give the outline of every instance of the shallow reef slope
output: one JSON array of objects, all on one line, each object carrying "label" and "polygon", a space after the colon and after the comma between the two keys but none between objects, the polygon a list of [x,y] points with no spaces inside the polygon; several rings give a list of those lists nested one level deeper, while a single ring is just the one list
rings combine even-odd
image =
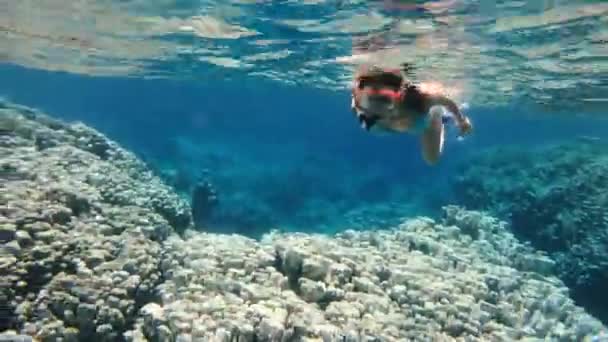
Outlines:
[{"label": "shallow reef slope", "polygon": [[3,311],[0,322],[0,338],[28,334],[44,341],[372,341],[438,340],[507,341],[524,338],[572,341],[596,334],[606,327],[574,304],[560,280],[553,276],[554,261],[519,243],[502,223],[484,214],[452,206],[445,207],[442,221],[426,218],[410,219],[391,229],[372,231],[346,231],[334,236],[271,232],[258,241],[235,235],[223,235],[192,231],[189,207],[156,178],[134,156],[83,124],[65,124],[29,109],[2,102],[0,110],[1,195],[0,222],[0,307]]},{"label": "shallow reef slope", "polygon": [[455,189],[460,203],[470,209],[490,210],[501,218],[508,218],[516,235],[531,242],[534,247],[547,251],[556,262],[558,274],[573,291],[573,296],[604,319],[608,321],[608,298],[605,294],[608,281],[608,144],[588,139],[580,139],[575,142],[553,145],[526,152],[516,148],[492,150],[475,157],[468,162],[455,183]]}]

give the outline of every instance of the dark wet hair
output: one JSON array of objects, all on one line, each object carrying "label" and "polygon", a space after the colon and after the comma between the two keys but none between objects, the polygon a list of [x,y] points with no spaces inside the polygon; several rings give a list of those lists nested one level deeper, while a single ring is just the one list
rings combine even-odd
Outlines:
[{"label": "dark wet hair", "polygon": [[378,85],[387,86],[395,89],[395,90],[400,88],[403,82],[403,78],[401,75],[386,71],[384,69],[377,67],[371,67],[365,76],[360,77],[359,88],[362,89],[367,85],[374,84]]}]

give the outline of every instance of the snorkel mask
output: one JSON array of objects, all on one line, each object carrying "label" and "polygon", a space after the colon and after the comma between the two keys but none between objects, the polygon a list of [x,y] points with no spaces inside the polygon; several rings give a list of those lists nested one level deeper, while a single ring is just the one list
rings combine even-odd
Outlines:
[{"label": "snorkel mask", "polygon": [[373,88],[368,88],[361,91],[360,97],[360,101],[359,105],[365,110],[373,111],[377,111],[381,112],[394,110],[396,106],[403,98],[402,92],[384,88],[377,89]]},{"label": "snorkel mask", "polygon": [[[404,83],[404,78],[401,74],[400,70],[387,70],[375,67],[374,66],[357,77],[353,89],[353,108],[356,112],[360,120],[369,119],[373,119],[374,122],[378,119],[396,114],[396,110],[404,97],[403,85]],[[364,125],[371,127],[372,123]]]}]

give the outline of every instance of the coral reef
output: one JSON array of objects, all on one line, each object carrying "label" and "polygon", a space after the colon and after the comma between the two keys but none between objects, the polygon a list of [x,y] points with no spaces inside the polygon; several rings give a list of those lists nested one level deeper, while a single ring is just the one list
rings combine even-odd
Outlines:
[{"label": "coral reef", "polygon": [[392,229],[369,231],[345,231],[334,236],[271,232],[258,241],[242,236],[193,231],[189,207],[130,153],[83,124],[65,124],[28,109],[4,103],[0,107],[1,201],[8,205],[0,207],[0,308],[9,311],[0,320],[0,340],[83,341],[382,341],[463,340],[472,341],[534,339],[570,341],[600,333],[606,327],[571,301],[566,286],[552,274],[556,263],[546,255],[518,242],[503,223],[482,213],[451,206],[445,207],[442,221],[422,217],[404,221]]},{"label": "coral reef", "polygon": [[141,304],[151,300],[156,285],[162,280],[159,270],[161,243],[170,233],[183,230],[191,225],[189,206],[151,174],[137,158],[100,134],[82,124],[65,124],[30,109],[4,103],[0,112],[0,165],[1,173],[0,242],[1,306],[10,312],[0,316],[0,330],[19,328],[24,333],[37,336],[45,340],[79,340],[92,337],[102,340],[115,340],[131,323]]},{"label": "coral reef", "polygon": [[562,283],[550,274],[554,265],[552,260],[517,242],[502,223],[480,213],[465,211],[458,207],[446,207],[443,223],[427,218],[408,220],[395,229],[363,232],[346,231],[336,236],[270,233],[260,242],[236,235],[226,236],[197,232],[187,233],[185,240],[174,235],[165,241],[166,257],[161,264],[166,281],[159,286],[160,302],[146,305],[130,337],[143,336],[151,340],[212,341],[405,341],[442,340],[501,341],[531,338],[565,341],[579,340],[602,329],[602,324],[574,305]]},{"label": "coral reef", "polygon": [[573,289],[573,296],[605,321],[608,321],[608,297],[604,295],[608,279],[608,200],[608,144],[586,139],[580,139],[571,143],[542,147],[535,151],[503,148],[483,153],[469,160],[454,183],[455,193],[460,203],[471,209],[491,210],[495,215],[509,219],[516,234],[537,248],[547,251],[556,262],[557,272],[567,285]]}]

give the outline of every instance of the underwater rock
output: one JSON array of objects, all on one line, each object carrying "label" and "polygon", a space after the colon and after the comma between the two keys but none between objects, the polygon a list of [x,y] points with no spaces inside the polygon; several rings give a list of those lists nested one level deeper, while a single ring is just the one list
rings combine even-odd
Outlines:
[{"label": "underwater rock", "polygon": [[604,142],[588,140],[542,147],[524,152],[516,148],[502,148],[483,152],[466,161],[465,166],[453,183],[457,200],[468,208],[487,210],[500,217],[508,219],[517,237],[528,241],[536,248],[547,252],[555,264],[544,258],[521,260],[531,268],[556,269],[561,279],[572,289],[574,298],[608,323],[608,296],[604,296],[605,286],[608,281],[608,204],[606,193],[608,186],[608,149]]}]

